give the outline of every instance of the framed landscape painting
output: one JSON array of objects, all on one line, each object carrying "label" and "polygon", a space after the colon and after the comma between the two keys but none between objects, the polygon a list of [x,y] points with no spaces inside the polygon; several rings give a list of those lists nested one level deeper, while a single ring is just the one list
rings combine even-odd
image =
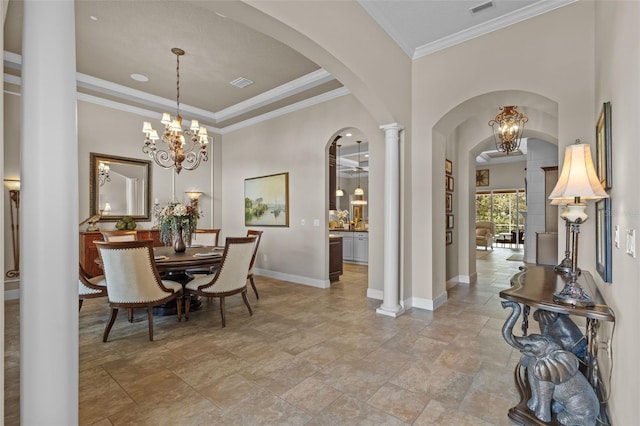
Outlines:
[{"label": "framed landscape painting", "polygon": [[601,276],[604,282],[612,283],[612,231],[611,208],[611,202],[609,198],[605,198],[596,202],[596,269]]},{"label": "framed landscape painting", "polygon": [[289,221],[288,178],[288,172],[277,174],[245,179],[244,188],[245,212],[245,226],[274,226],[289,227]]},{"label": "framed landscape painting", "polygon": [[604,102],[596,127],[596,170],[601,183],[606,191],[612,188],[612,156],[611,152],[612,148],[611,102]]}]

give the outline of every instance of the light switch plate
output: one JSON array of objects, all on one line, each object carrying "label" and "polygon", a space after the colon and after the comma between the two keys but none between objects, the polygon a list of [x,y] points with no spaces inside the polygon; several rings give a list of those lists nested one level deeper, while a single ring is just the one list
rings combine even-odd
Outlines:
[{"label": "light switch plate", "polygon": [[620,248],[619,231],[619,226],[617,225],[615,225],[614,230],[614,247],[616,248]]},{"label": "light switch plate", "polygon": [[314,227],[319,227],[320,225],[320,220],[318,219],[314,219],[313,224]]},{"label": "light switch plate", "polygon": [[301,226],[305,226],[305,219],[301,219]]},{"label": "light switch plate", "polygon": [[627,246],[626,253],[630,255],[635,258],[636,256],[636,248],[635,231],[634,229],[631,229],[627,230]]}]

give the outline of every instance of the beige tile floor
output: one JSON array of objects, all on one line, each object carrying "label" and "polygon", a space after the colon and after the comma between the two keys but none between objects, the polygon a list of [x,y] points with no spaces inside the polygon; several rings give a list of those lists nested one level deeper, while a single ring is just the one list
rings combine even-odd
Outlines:
[{"label": "beige tile floor", "polygon": [[[137,310],[135,323],[129,324],[121,313],[106,344],[100,341],[109,310],[104,299],[87,300],[80,314],[80,425],[284,425],[510,425],[506,411],[518,401],[512,370],[519,357],[502,339],[500,330],[508,312],[500,307],[499,291],[508,287],[510,277],[522,262],[505,261],[515,250],[498,248],[477,262],[479,280],[475,285],[460,284],[450,289],[447,304],[435,312],[413,309],[397,319],[377,315],[374,310],[381,302],[366,298],[367,267],[348,265],[341,281],[324,290],[257,276],[260,300],[249,294],[255,314],[250,318],[239,296],[227,299],[227,327],[222,330],[217,302],[205,303],[203,310],[193,313],[189,322],[178,323],[175,317],[155,318],[155,342],[148,342],[146,314]],[[6,302],[5,405],[5,425],[19,425],[19,371],[18,302]]]}]

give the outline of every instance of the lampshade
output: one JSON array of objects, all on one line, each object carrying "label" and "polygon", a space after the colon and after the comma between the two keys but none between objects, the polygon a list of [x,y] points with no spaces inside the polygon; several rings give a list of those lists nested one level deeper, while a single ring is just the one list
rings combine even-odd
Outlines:
[{"label": "lampshade", "polygon": [[566,148],[564,162],[560,177],[549,198],[553,200],[567,198],[596,199],[607,198],[608,196],[601,184],[595,171],[589,145],[577,143]]},{"label": "lampshade", "polygon": [[337,189],[336,191],[336,195],[337,197],[341,197],[344,196],[344,191],[341,189]]},{"label": "lampshade", "polygon": [[6,179],[5,178],[4,183],[8,190],[12,191],[13,190],[19,191],[20,189],[20,180],[16,179]]},{"label": "lampshade", "polygon": [[355,189],[354,194],[355,195],[364,195],[364,189],[359,186]]},{"label": "lampshade", "polygon": [[194,200],[198,200],[199,198],[203,193],[204,192],[196,191],[185,191],[185,193],[192,201]]}]

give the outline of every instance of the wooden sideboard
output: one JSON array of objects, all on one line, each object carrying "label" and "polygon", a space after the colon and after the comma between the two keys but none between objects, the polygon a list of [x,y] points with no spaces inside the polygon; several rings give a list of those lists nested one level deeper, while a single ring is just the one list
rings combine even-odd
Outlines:
[{"label": "wooden sideboard", "polygon": [[[79,232],[79,261],[83,268],[92,276],[99,275],[103,273],[96,261],[99,256],[97,248],[93,241],[104,241],[100,231],[92,231],[90,232],[84,231]],[[150,239],[154,240],[154,246],[164,246],[160,240],[159,234],[159,230],[146,230],[142,229],[137,231],[137,239]]]},{"label": "wooden sideboard", "polygon": [[[583,373],[594,389],[601,402],[600,411],[600,419],[605,424],[609,424],[605,394],[598,364],[598,351],[600,322],[615,322],[614,312],[606,303],[589,272],[583,271],[578,279],[578,283],[592,298],[595,303],[595,307],[576,307],[558,303],[553,300],[553,294],[563,288],[568,278],[555,272],[552,266],[532,266],[521,267],[521,271],[511,278],[511,288],[500,292],[500,298],[522,304],[522,329],[523,335],[527,335],[528,323],[528,316],[531,308],[544,310],[584,318],[586,322],[585,338],[587,342],[586,367]],[[551,423],[539,421],[527,406],[527,402],[531,395],[525,369],[519,362],[515,372],[515,380],[521,399],[518,405],[510,409],[508,414],[509,418],[518,424],[525,425],[559,425],[554,414]]]}]

